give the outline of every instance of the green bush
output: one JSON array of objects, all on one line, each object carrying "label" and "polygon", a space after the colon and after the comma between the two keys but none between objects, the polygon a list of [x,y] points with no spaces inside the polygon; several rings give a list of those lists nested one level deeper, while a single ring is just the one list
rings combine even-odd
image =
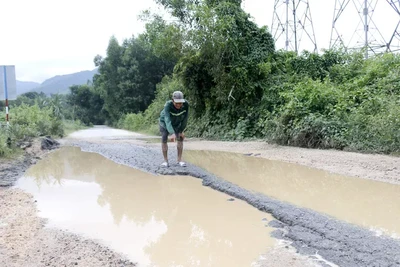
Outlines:
[{"label": "green bush", "polygon": [[121,117],[116,125],[119,128],[127,129],[127,130],[144,132],[152,134],[159,134],[159,118],[160,114],[164,107],[166,101],[170,100],[173,92],[179,90],[185,92],[183,87],[180,81],[176,78],[165,76],[161,83],[157,85],[156,97],[149,107],[148,107],[144,113],[131,114],[126,114]]},{"label": "green bush", "polygon": [[0,128],[0,157],[7,157],[11,155],[13,151],[11,147],[8,144],[8,139],[9,135],[7,133],[5,128],[3,127],[4,128]]},{"label": "green bush", "polygon": [[[396,74],[400,72],[400,61],[398,56],[390,54],[364,61],[359,61],[358,55],[354,57],[352,62],[339,68],[332,68],[336,80],[327,79],[323,81],[315,80],[305,77],[294,83],[292,89],[286,89],[280,93],[283,100],[279,106],[265,118],[261,118],[257,124],[261,129],[262,135],[267,140],[286,145],[317,148],[331,148],[361,151],[391,153],[400,151],[399,134],[399,118],[400,80]],[[358,63],[358,69],[353,66]],[[350,78],[349,73],[355,74]]]},{"label": "green bush", "polygon": [[[381,97],[378,96],[365,103],[359,108],[354,110],[348,117],[348,127],[345,136],[349,144],[349,149],[354,150],[358,150],[372,152],[381,152],[383,153],[400,152],[400,97],[395,98]],[[379,110],[376,110],[376,106],[374,110],[371,106],[372,103],[378,103]],[[375,110],[375,112],[370,111]]]},{"label": "green bush", "polygon": [[63,127],[62,120],[57,118],[53,115],[53,110],[51,107],[47,107],[39,108],[37,104],[30,106],[23,104],[22,105],[14,108],[10,114],[10,126],[13,140],[24,139],[29,137],[33,137],[49,135],[62,137],[64,135],[64,131]]},{"label": "green bush", "polygon": [[[400,61],[400,55],[388,54],[364,60],[360,53],[345,54],[341,51],[328,51],[326,55],[320,56],[304,53],[298,57],[291,53],[281,52],[275,54],[269,61],[258,64],[263,75],[255,86],[263,86],[262,96],[251,104],[242,101],[242,95],[233,92],[234,98],[219,99],[220,103],[208,99],[219,95],[205,95],[204,98],[198,97],[205,106],[196,115],[191,112],[186,132],[188,136],[219,140],[243,140],[257,138],[284,145],[326,149],[330,148],[385,153],[400,152]],[[178,77],[174,76],[165,78],[157,87],[156,98],[144,113],[123,115],[118,122],[118,127],[136,131],[143,131],[158,135],[158,117],[165,103],[175,90],[186,91]],[[194,94],[201,95],[205,92],[190,92],[189,97]],[[241,69],[242,73],[246,73],[246,69]],[[241,78],[238,72],[236,77]]]},{"label": "green bush", "polygon": [[[23,103],[18,106],[14,106],[10,111],[9,117],[10,123],[7,128],[4,123],[0,130],[0,158],[11,154],[19,141],[27,141],[40,136],[55,136],[60,137],[64,136],[64,126],[61,117],[55,113],[56,109],[51,105],[40,108],[38,104],[27,104]],[[9,144],[5,143],[9,140]]]},{"label": "green bush", "polygon": [[143,130],[144,126],[144,121],[145,123],[144,117],[142,113],[134,114],[130,113],[130,114],[125,115],[119,123],[119,126],[124,129],[134,131],[139,131]]},{"label": "green bush", "polygon": [[160,114],[164,107],[166,101],[171,100],[173,91],[182,91],[185,95],[185,90],[182,84],[177,77],[173,77],[165,76],[162,81],[162,82],[157,85],[156,97],[154,100],[149,106],[144,113],[145,120],[146,124],[152,125],[157,124],[158,126],[158,121]]},{"label": "green bush", "polygon": [[76,121],[70,120],[64,120],[63,122],[64,134],[67,135],[75,131],[87,128],[89,128],[79,120],[74,120]]}]

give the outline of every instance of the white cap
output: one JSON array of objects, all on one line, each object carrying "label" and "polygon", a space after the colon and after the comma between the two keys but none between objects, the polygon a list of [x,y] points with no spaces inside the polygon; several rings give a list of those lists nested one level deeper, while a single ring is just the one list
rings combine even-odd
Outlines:
[{"label": "white cap", "polygon": [[183,94],[181,91],[175,91],[172,95],[172,99],[173,99],[175,103],[184,103],[185,101]]}]

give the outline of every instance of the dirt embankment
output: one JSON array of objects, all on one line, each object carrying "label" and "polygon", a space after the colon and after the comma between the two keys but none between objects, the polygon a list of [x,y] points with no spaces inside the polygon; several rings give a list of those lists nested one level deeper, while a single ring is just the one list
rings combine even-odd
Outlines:
[{"label": "dirt embankment", "polygon": [[56,149],[60,146],[59,142],[48,137],[44,137],[39,139],[35,139],[32,141],[20,143],[19,146],[23,149],[23,153],[16,157],[9,159],[0,158],[0,187],[8,187],[12,186],[17,179],[32,165],[34,164],[44,156],[51,150]]},{"label": "dirt embankment", "polygon": [[25,171],[30,166],[45,156],[49,151],[58,147],[58,143],[53,140],[44,138],[46,139],[36,140],[25,148],[25,152],[16,159],[0,160],[0,266],[5,267],[78,266],[136,266],[124,257],[116,253],[94,241],[57,229],[46,228],[44,219],[38,217],[36,205],[32,196],[20,190],[11,187],[14,183]]}]

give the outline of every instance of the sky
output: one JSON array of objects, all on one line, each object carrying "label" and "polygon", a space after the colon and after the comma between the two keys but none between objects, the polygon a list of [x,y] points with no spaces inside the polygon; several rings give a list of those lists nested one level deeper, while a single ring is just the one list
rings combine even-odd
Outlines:
[{"label": "sky", "polygon": [[[62,75],[95,68],[93,60],[97,54],[104,55],[110,38],[113,34],[120,41],[143,32],[145,24],[136,17],[145,9],[158,10],[154,0],[25,0],[2,0],[0,4],[0,65],[15,65],[17,80],[41,82],[56,75]],[[312,20],[319,50],[329,47],[335,0],[309,0]],[[373,19],[387,40],[396,28],[399,17],[385,0],[367,0],[373,4],[378,1]],[[249,13],[258,25],[271,27],[275,0],[244,0],[242,5],[245,11]],[[362,6],[363,0],[352,0],[336,24],[340,33],[348,39],[356,31],[360,18],[357,12],[356,6]],[[312,45],[304,34],[300,44],[300,49],[312,50]],[[279,4],[278,13],[280,18],[285,20],[285,5]],[[277,48],[284,48],[284,38],[279,38],[276,43]],[[306,1],[302,0],[299,6],[299,13],[303,14]],[[306,32],[312,32],[309,24]]]}]

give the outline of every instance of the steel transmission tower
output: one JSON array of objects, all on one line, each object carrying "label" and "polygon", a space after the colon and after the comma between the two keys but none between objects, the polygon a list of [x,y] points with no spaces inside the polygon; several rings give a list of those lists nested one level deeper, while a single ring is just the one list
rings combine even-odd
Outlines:
[{"label": "steel transmission tower", "polygon": [[300,49],[303,41],[307,43],[305,46],[313,48],[313,52],[318,52],[316,39],[314,29],[311,13],[309,2],[308,0],[275,0],[273,18],[271,29],[271,32],[276,42],[282,41],[284,38],[284,46],[286,50],[295,51],[297,54]]},{"label": "steel transmission tower", "polygon": [[398,18],[397,24],[387,44],[387,46],[388,50],[393,52],[395,51],[399,51],[400,49],[400,1],[398,0],[387,0],[387,1],[391,6],[397,14]]},{"label": "steel transmission tower", "polygon": [[[397,14],[397,25],[389,38],[385,38],[375,22],[373,16],[377,8],[378,0],[335,0],[335,4],[330,43],[330,48],[341,46],[347,49],[365,49],[365,58],[368,58],[369,53],[378,54],[385,52],[392,52],[400,50],[400,44],[399,46],[400,36],[399,32],[400,28],[400,0],[385,0],[394,10]],[[354,6],[359,18],[357,27],[350,38],[344,38],[342,33],[352,27],[352,22],[355,19],[349,20],[341,29],[338,25],[340,19],[344,16],[344,12],[350,9],[353,5]],[[385,25],[378,25],[387,28],[389,26],[386,22]],[[355,14],[352,13],[354,19]]]}]

